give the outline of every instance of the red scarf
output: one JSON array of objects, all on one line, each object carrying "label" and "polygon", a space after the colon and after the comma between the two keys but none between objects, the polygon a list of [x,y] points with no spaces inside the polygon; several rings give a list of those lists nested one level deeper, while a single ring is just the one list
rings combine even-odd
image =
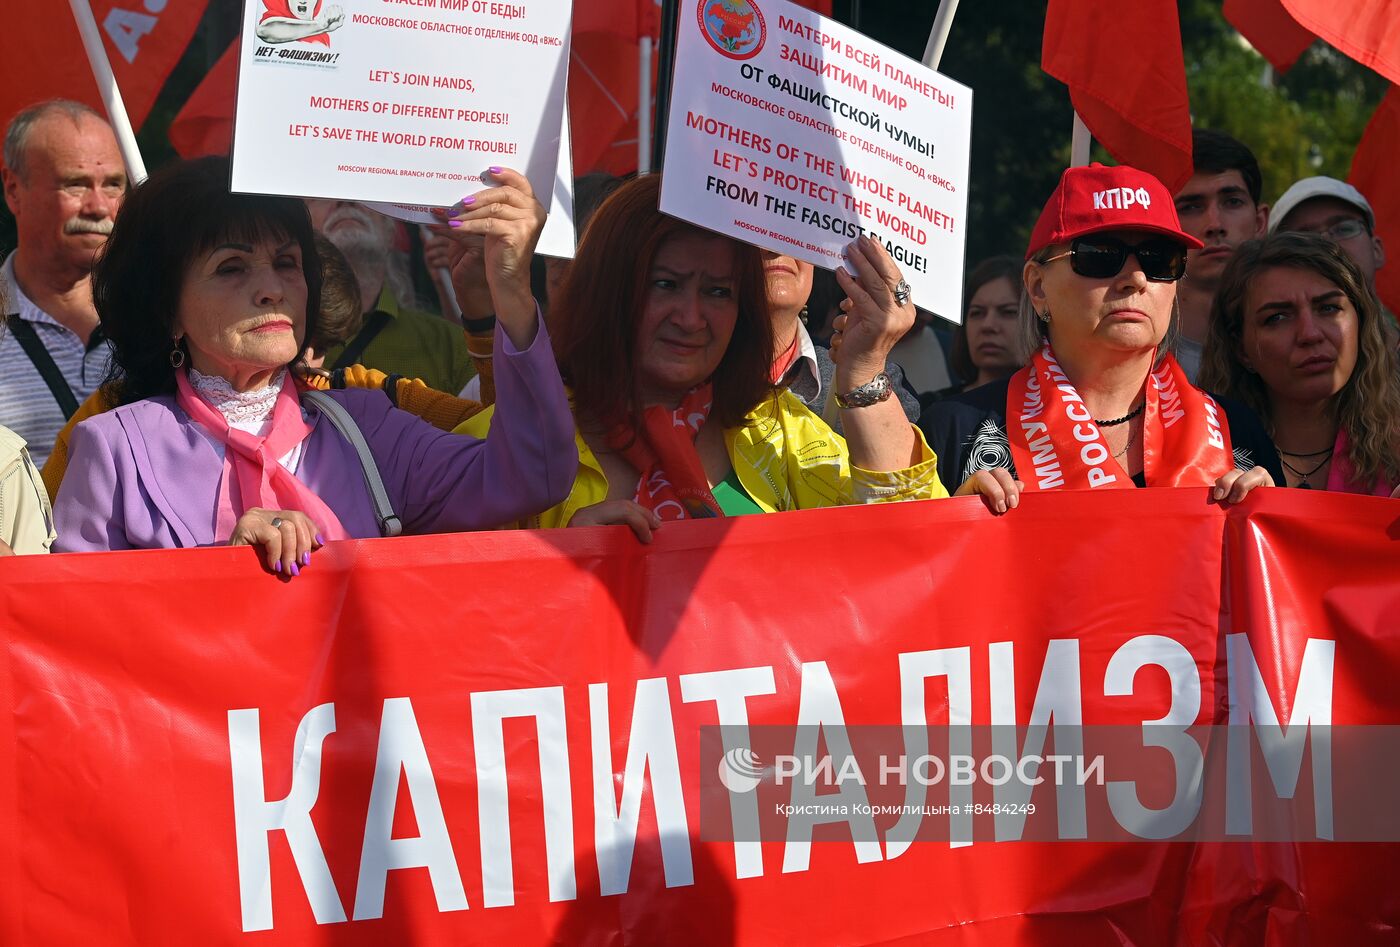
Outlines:
[{"label": "red scarf", "polygon": [[644,410],[640,430],[617,428],[608,435],[606,443],[641,473],[634,501],[655,513],[663,520],[724,516],[712,493],[694,442],[712,407],[712,385],[707,382],[690,391],[675,410],[655,405]]},{"label": "red scarf", "polygon": [[[227,542],[240,515],[254,507],[275,510],[295,510],[304,513],[318,526],[324,540],[350,539],[334,511],[278,461],[311,433],[311,427],[302,417],[297,389],[290,376],[285,380],[277,396],[268,433],[260,437],[230,427],[226,418],[193,390],[184,369],[176,373],[176,402],[191,418],[224,445],[223,471],[219,486],[215,540]],[[232,488],[236,483],[238,496],[235,503]]]},{"label": "red scarf", "polygon": [[[1010,381],[1007,398],[1007,434],[1016,469],[1027,490],[1102,488],[1129,488],[1135,486],[1123,466],[1113,457],[1100,430],[1076,390],[1057,363],[1048,343]],[[1228,430],[1220,421],[1220,409],[1214,400],[1192,385],[1172,355],[1168,354],[1148,378],[1142,437],[1145,480],[1148,486],[1208,486],[1234,466]]]}]

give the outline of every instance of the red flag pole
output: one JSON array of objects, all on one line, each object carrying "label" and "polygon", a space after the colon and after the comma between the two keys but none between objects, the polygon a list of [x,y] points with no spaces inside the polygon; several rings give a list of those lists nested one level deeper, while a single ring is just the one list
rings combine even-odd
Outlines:
[{"label": "red flag pole", "polygon": [[946,45],[958,4],[958,0],[940,0],[923,57],[923,64],[929,68],[937,70]]},{"label": "red flag pole", "polygon": [[126,109],[88,0],[70,0],[70,5],[98,88],[101,95],[126,166],[128,177],[135,185],[144,182],[147,174]]}]

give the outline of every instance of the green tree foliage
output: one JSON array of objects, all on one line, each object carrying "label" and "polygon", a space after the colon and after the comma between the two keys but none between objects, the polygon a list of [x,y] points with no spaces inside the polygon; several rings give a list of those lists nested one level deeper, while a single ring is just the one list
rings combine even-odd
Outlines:
[{"label": "green tree foliage", "polygon": [[1182,29],[1193,121],[1199,127],[1213,128],[1236,136],[1254,151],[1262,169],[1264,198],[1271,202],[1297,178],[1320,174],[1346,179],[1355,147],[1387,86],[1386,80],[1320,42],[1314,44],[1284,76],[1277,76],[1262,57],[1242,41],[1221,15],[1219,4],[1204,0],[1181,3]]}]

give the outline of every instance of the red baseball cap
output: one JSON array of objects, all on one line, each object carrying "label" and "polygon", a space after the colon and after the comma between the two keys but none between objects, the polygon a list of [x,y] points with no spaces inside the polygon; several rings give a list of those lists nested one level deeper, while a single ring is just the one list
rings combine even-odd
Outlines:
[{"label": "red baseball cap", "polygon": [[1106,231],[1134,229],[1156,232],[1180,241],[1189,249],[1202,249],[1204,243],[1182,231],[1172,195],[1154,175],[1128,166],[1109,167],[1094,163],[1066,169],[1035,225],[1026,253],[1027,259],[1047,246],[1069,242],[1077,237]]}]

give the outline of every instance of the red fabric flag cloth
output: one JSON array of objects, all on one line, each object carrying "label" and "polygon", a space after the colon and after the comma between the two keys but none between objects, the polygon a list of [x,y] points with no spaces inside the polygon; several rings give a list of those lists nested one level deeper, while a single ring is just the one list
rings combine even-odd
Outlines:
[{"label": "red fabric flag cloth", "polygon": [[1044,71],[1069,86],[1072,103],[1090,131],[1118,161],[1155,174],[1172,192],[1183,186],[1192,174],[1192,130],[1178,15],[1174,0],[1139,0],[1130,4],[1105,4],[1096,0],[1049,0],[1041,54]]},{"label": "red fabric flag cloth", "polygon": [[620,176],[637,170],[639,48],[637,38],[604,31],[580,32],[576,25],[571,39],[568,90],[571,123],[572,155],[576,174],[601,171]]},{"label": "red fabric flag cloth", "polygon": [[[7,123],[16,112],[41,100],[62,97],[86,103],[105,115],[105,110],[72,14],[65,3],[33,5],[23,10],[16,4],[0,33],[0,62],[4,63],[4,82],[0,84],[0,124]],[[140,5],[113,0],[92,0],[91,6],[132,125],[139,129],[163,85],[188,45],[204,13],[208,0],[160,4],[157,12],[150,12],[157,4]]]},{"label": "red fabric flag cloth", "polygon": [[1297,23],[1279,0],[1225,0],[1223,11],[1226,18],[1245,38],[1280,73],[1288,71],[1302,53],[1318,38]]},{"label": "red fabric flag cloth", "polygon": [[1400,312],[1400,176],[1396,172],[1396,155],[1400,153],[1400,88],[1393,84],[1373,115],[1356,150],[1348,179],[1371,203],[1375,216],[1375,231],[1389,251],[1392,262],[1377,271],[1376,278],[1378,295],[1392,312]]},{"label": "red fabric flag cloth", "polygon": [[1400,11],[1395,3],[1372,0],[1282,0],[1282,5],[1299,25],[1330,44],[1345,55],[1383,75],[1394,83],[1400,83]]},{"label": "red fabric flag cloth", "polygon": [[231,152],[234,102],[236,91],[238,55],[240,42],[235,40],[209,71],[173,120],[167,133],[172,146],[181,157],[191,158],[209,155],[227,155]]}]

